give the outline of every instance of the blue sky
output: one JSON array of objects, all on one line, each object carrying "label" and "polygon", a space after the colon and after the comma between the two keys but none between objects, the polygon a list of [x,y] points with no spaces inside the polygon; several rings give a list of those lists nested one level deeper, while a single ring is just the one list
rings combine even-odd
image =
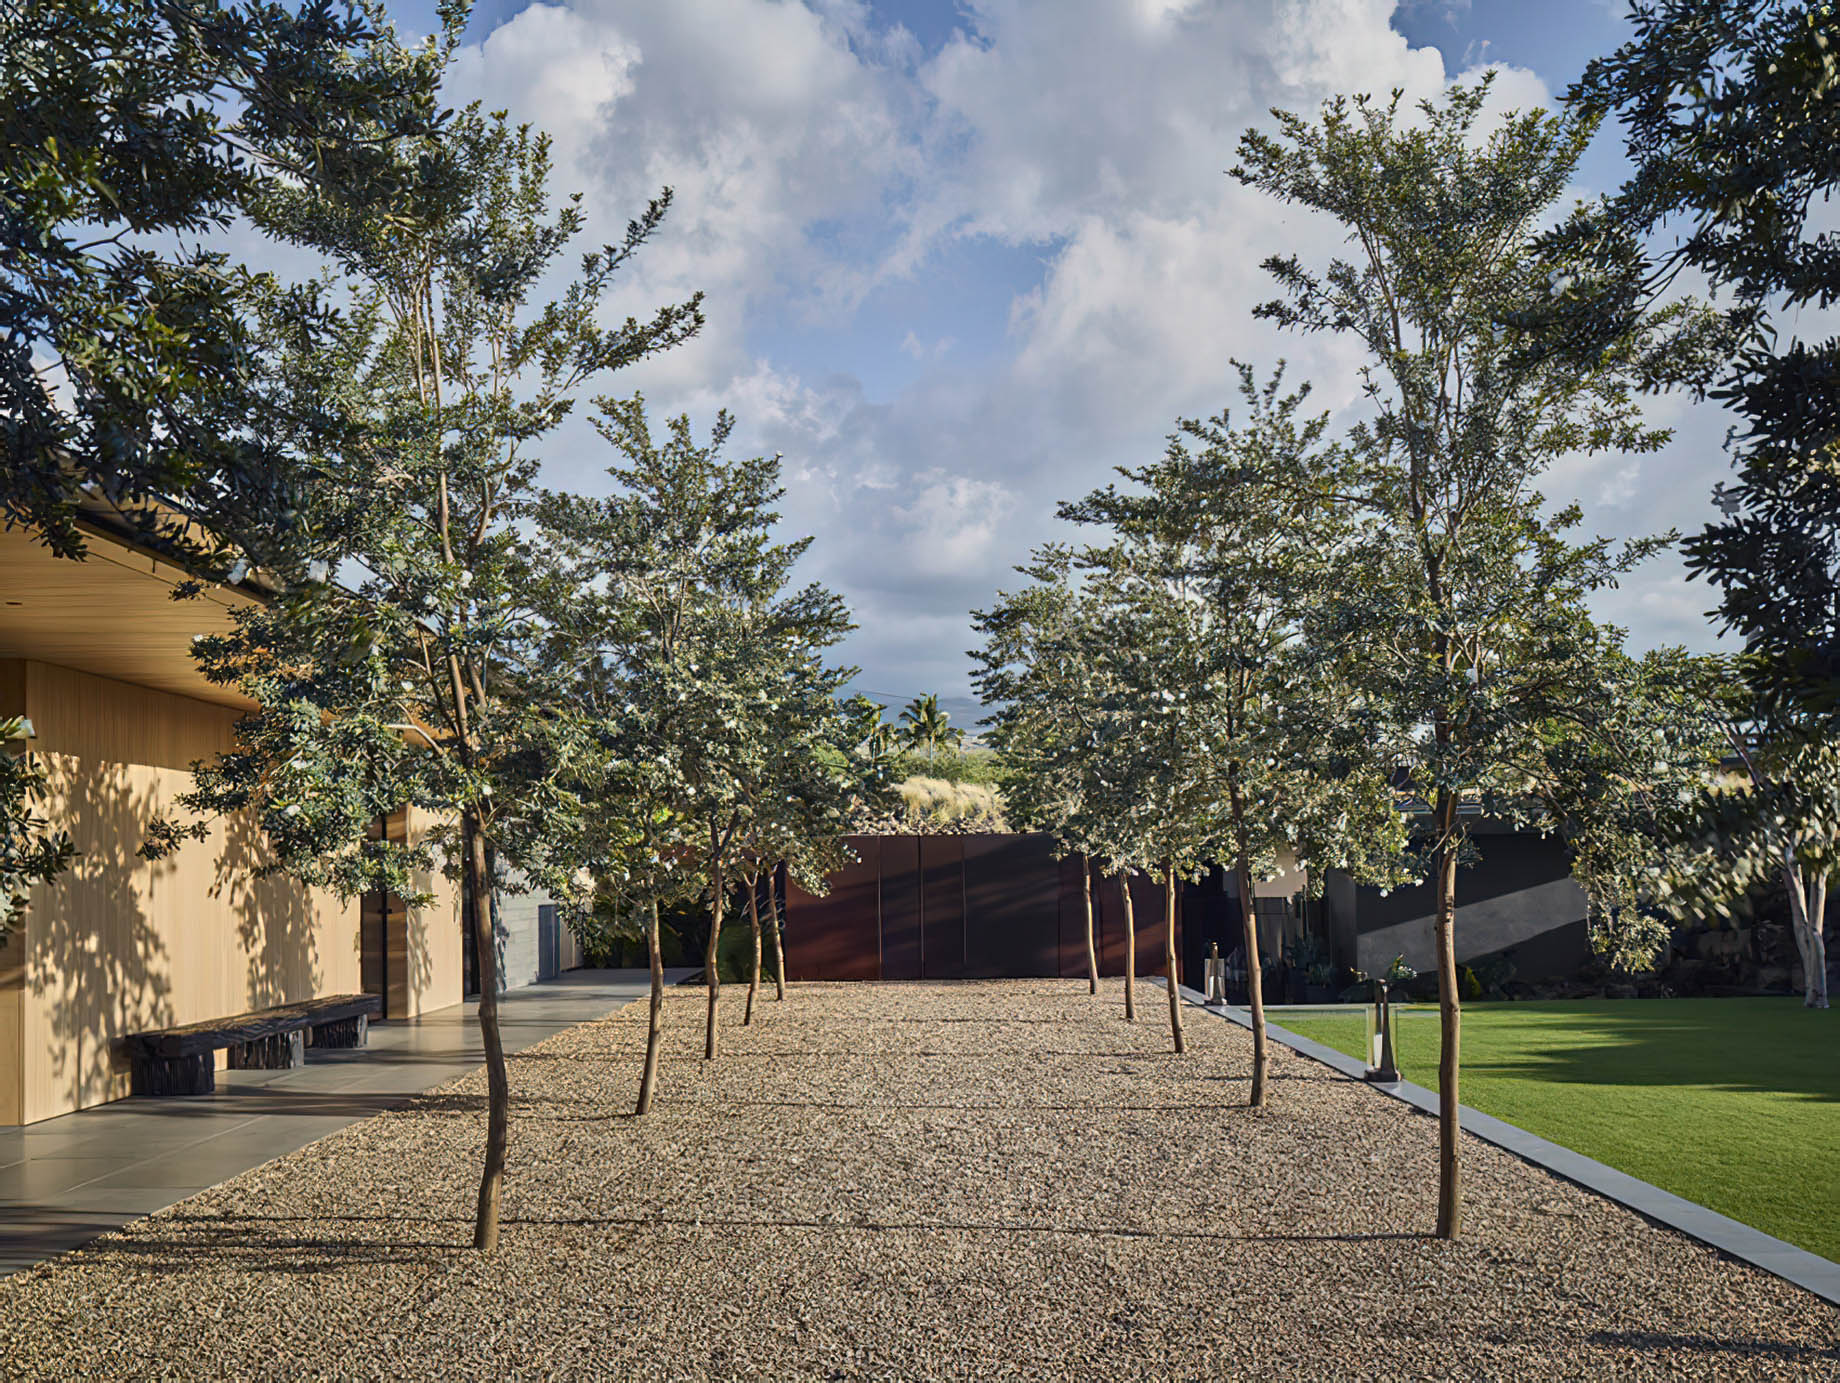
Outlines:
[{"label": "blue sky", "polygon": [[[988,602],[1033,544],[1054,535],[1053,504],[1105,481],[1112,466],[1153,457],[1177,416],[1214,413],[1231,401],[1229,356],[1267,367],[1281,356],[1337,411],[1358,406],[1349,348],[1322,339],[1279,338],[1248,314],[1270,292],[1258,262],[1277,247],[1323,257],[1337,249],[1335,230],[1262,200],[1225,177],[1239,132],[1277,106],[1305,111],[1336,91],[1436,93],[1449,78],[1496,64],[1498,107],[1549,102],[1622,35],[1621,7],[1606,0],[1392,4],[1379,0],[586,0],[548,6],[481,0],[451,94],[506,107],[556,136],[559,184],[584,191],[594,225],[610,237],[659,185],[676,188],[676,211],[613,307],[621,313],[704,289],[711,323],[702,340],[613,384],[704,422],[725,405],[738,415],[737,445],[785,455],[787,527],[817,535],[805,573],[845,592],[862,626],[846,649],[866,687],[903,696],[938,689],[967,716],[969,609]],[[1659,457],[1575,459],[1556,469],[1547,488],[1553,500],[1579,499],[1594,530],[1616,536],[1699,526],[1724,463],[1719,415],[1671,398],[1654,408],[1681,436]],[[1639,643],[1708,643],[1707,594],[1663,559],[1602,603]],[[572,428],[545,457],[551,483],[595,488],[606,460],[585,428]],[[1581,173],[1581,194],[1615,185],[1624,167],[1615,137],[1602,135]],[[427,28],[433,6],[403,1],[394,11],[404,28]]]}]

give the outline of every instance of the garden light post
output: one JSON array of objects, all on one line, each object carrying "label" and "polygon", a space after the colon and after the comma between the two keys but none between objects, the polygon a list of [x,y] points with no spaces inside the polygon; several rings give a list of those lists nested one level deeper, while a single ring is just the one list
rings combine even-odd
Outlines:
[{"label": "garden light post", "polygon": [[1368,1066],[1363,1079],[1381,1083],[1397,1083],[1400,1079],[1396,1059],[1387,982],[1384,977],[1370,980],[1372,997],[1368,1010],[1366,1055]]}]

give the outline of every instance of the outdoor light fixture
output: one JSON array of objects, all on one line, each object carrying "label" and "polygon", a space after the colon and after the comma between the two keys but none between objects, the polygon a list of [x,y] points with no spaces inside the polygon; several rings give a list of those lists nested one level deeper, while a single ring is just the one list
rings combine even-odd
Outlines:
[{"label": "outdoor light fixture", "polygon": [[1211,942],[1205,965],[1204,996],[1208,1005],[1224,1005],[1228,1002],[1226,992],[1226,961],[1220,957],[1218,942]]},{"label": "outdoor light fixture", "polygon": [[1366,1080],[1393,1084],[1401,1079],[1397,1066],[1392,1016],[1389,998],[1389,985],[1414,978],[1417,972],[1403,961],[1403,956],[1396,956],[1382,976],[1366,977],[1370,987],[1371,1001],[1367,1010]]}]

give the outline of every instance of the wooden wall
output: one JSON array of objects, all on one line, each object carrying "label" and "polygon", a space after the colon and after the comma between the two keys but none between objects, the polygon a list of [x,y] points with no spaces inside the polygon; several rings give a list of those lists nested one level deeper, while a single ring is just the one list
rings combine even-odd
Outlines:
[{"label": "wooden wall", "polygon": [[[238,711],[186,697],[32,661],[2,660],[0,689],[23,682],[24,702],[52,779],[45,813],[70,831],[80,853],[65,876],[33,891],[22,933],[0,957],[19,949],[17,1109],[0,1104],[0,1123],[34,1121],[127,1095],[129,1077],[116,1039],[134,1031],[212,1018],[322,994],[361,990],[356,906],[281,878],[253,879],[266,847],[253,821],[214,822],[210,835],[156,864],[137,857],[147,822],[192,784],[191,763],[229,747]],[[458,1002],[458,935],[436,906],[418,921],[425,964],[420,1009]],[[0,997],[0,1041],[5,1041],[6,1000]],[[0,1102],[6,1099],[7,1077],[0,1068]]]},{"label": "wooden wall", "polygon": [[[464,945],[460,884],[437,869],[416,876],[417,890],[433,894],[433,903],[409,913],[402,931],[403,969],[399,972],[407,976],[407,989],[403,997],[403,1016],[411,1016],[460,1003],[464,996]],[[405,808],[408,839],[421,841],[439,825],[438,818],[423,809]]]}]

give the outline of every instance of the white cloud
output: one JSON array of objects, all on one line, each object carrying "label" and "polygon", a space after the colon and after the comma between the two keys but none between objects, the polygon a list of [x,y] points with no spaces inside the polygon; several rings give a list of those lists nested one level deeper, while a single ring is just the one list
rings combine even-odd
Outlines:
[{"label": "white cloud", "polygon": [[[1280,336],[1249,313],[1273,292],[1259,261],[1280,249],[1323,259],[1340,247],[1340,229],[1253,195],[1227,176],[1239,135],[1275,105],[1306,112],[1335,92],[1405,90],[1409,101],[1440,91],[1446,76],[1436,50],[1408,48],[1379,0],[963,0],[967,28],[926,61],[906,31],[876,26],[862,0],[583,0],[525,10],[467,54],[456,92],[510,107],[556,135],[560,185],[583,187],[596,233],[609,239],[660,185],[678,193],[670,222],[612,308],[624,315],[704,288],[711,322],[704,339],[617,382],[704,424],[720,405],[739,416],[738,446],[785,453],[787,528],[819,534],[807,570],[846,592],[863,627],[850,646],[872,686],[911,691],[965,687],[968,608],[987,603],[1031,545],[1054,532],[1053,504],[1107,480],[1112,465],[1152,458],[1178,415],[1214,412],[1233,401],[1230,356],[1267,368],[1284,355],[1324,408],[1355,404],[1357,355],[1346,341]],[[965,243],[1036,248],[1043,270],[1008,301],[1008,337],[992,343],[897,321],[874,333],[909,374],[873,399],[850,357],[811,367],[813,323],[842,339],[894,287],[926,292]],[[1656,458],[1568,461],[1548,490],[1590,498],[1588,518],[1615,533],[1691,525],[1718,466],[1698,437]],[[1621,617],[1684,632],[1708,600],[1661,578],[1615,595]],[[1494,109],[1548,100],[1533,73],[1499,68]],[[591,484],[603,460],[588,446],[551,466],[557,483]],[[807,337],[799,367],[778,350],[788,328]],[[1668,513],[1654,524],[1648,500],[1665,487]]]}]

